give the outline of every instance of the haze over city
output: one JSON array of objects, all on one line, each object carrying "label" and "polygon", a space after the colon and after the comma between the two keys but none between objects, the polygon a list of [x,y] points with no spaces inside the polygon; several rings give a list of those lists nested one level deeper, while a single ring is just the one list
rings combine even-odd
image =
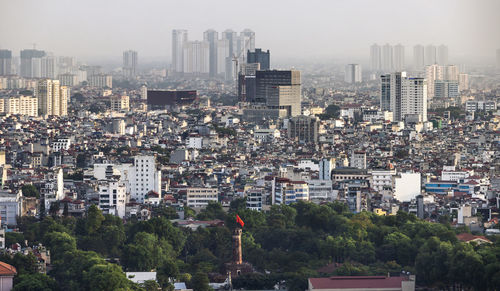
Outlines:
[{"label": "haze over city", "polygon": [[500,290],[500,0],[143,0],[0,0],[0,291],[117,291],[338,291],[361,290],[385,291]]},{"label": "haze over city", "polygon": [[257,45],[271,49],[276,59],[290,58],[305,61],[323,58],[338,60],[349,58],[361,62],[368,60],[367,49],[370,44],[401,43],[409,48],[416,44],[444,44],[450,46],[450,59],[469,57],[468,62],[493,60],[496,48],[500,47],[500,35],[494,31],[500,26],[500,1],[492,0],[468,1],[464,0],[424,1],[405,1],[403,6],[399,0],[365,1],[358,0],[324,1],[320,0],[306,1],[232,1],[228,0],[216,1],[133,1],[129,0],[89,1],[33,1],[22,0],[18,1],[2,1],[0,12],[0,48],[10,48],[17,55],[19,50],[32,47],[33,42],[39,48],[60,55],[76,56],[87,60],[107,58],[118,61],[122,50],[129,48],[138,51],[142,59],[161,62],[170,61],[171,49],[171,29],[188,29],[190,39],[201,39],[203,31],[210,28],[221,31],[228,28],[239,31],[249,27],[257,33]]}]

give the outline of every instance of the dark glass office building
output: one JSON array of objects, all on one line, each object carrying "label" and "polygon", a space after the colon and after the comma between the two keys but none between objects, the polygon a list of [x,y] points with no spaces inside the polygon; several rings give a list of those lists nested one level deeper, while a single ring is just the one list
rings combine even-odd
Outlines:
[{"label": "dark glass office building", "polygon": [[248,50],[247,55],[247,63],[260,63],[260,70],[264,71],[270,69],[270,53],[268,49],[267,52],[263,51],[261,50],[263,49],[256,48],[254,52],[252,52]]}]

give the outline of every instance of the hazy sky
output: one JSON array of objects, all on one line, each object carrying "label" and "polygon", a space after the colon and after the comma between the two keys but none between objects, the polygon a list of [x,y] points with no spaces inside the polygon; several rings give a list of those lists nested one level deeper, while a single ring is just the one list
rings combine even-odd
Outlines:
[{"label": "hazy sky", "polygon": [[21,48],[31,48],[34,42],[38,48],[57,54],[87,58],[94,57],[109,57],[119,59],[123,50],[132,49],[139,51],[139,57],[157,57],[163,61],[171,58],[171,30],[175,28],[189,29],[190,40],[201,39],[203,31],[210,28],[220,31],[230,28],[238,32],[246,28],[256,31],[256,46],[271,50],[272,57],[312,59],[321,57],[367,59],[370,45],[375,42],[382,44],[387,42],[393,44],[401,43],[407,46],[406,55],[411,57],[413,44],[448,44],[451,57],[494,57],[495,49],[500,48],[500,0],[323,0],[248,0],[244,1],[232,0],[87,0],[83,1],[69,0],[0,0],[0,48],[12,49],[17,56]]}]

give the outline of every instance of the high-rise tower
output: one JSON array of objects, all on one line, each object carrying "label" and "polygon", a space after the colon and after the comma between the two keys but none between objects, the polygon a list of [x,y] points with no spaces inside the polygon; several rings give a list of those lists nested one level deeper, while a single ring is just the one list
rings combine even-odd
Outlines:
[{"label": "high-rise tower", "polygon": [[179,29],[174,29],[172,32],[172,70],[177,73],[182,73],[184,72],[183,65],[183,51],[184,45],[188,40],[188,34],[187,30]]},{"label": "high-rise tower", "polygon": [[129,50],[123,52],[123,73],[125,77],[135,77],[137,72],[138,56],[138,55],[137,51]]}]

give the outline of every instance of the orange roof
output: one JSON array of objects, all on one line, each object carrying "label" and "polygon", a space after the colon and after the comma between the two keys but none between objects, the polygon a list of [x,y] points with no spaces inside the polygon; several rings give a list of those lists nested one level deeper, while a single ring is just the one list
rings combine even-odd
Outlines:
[{"label": "orange roof", "polygon": [[8,264],[0,261],[0,276],[13,276],[17,274],[17,271],[15,267]]},{"label": "orange roof", "polygon": [[467,233],[460,233],[462,234],[458,234],[457,237],[460,241],[468,242],[476,240],[480,240],[489,243],[491,243],[492,242],[485,237],[483,236],[477,236]]}]

